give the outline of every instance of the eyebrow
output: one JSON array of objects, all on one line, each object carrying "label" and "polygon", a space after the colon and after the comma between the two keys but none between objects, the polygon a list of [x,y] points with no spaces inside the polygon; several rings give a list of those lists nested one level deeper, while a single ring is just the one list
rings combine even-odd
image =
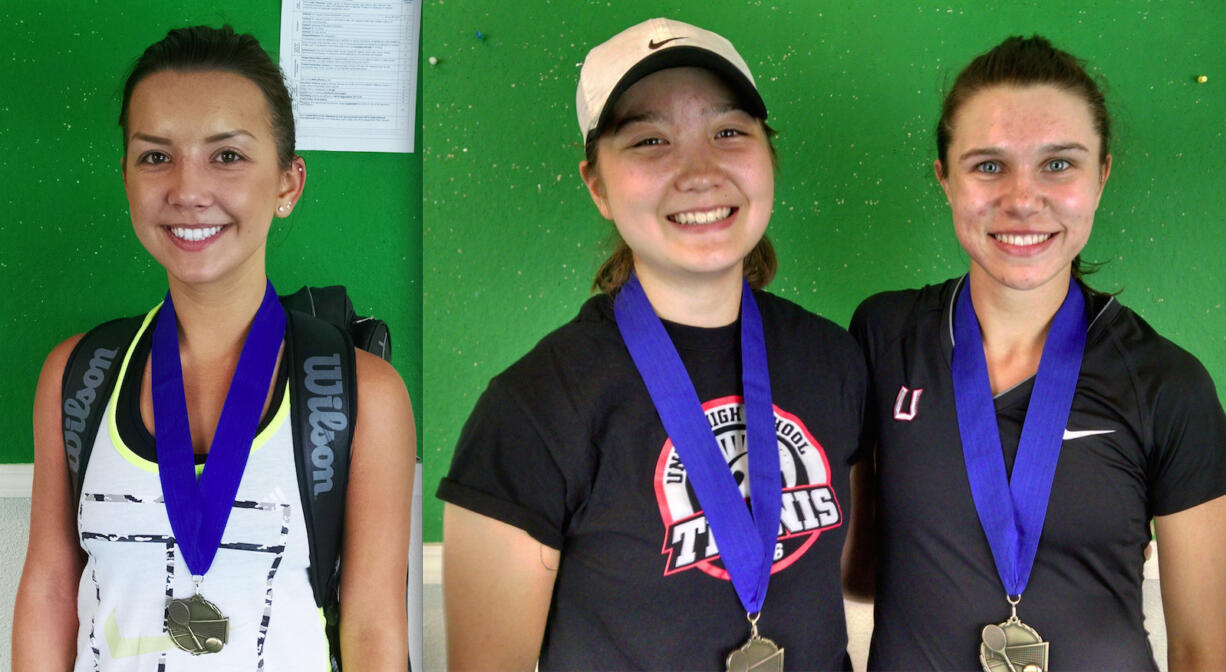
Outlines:
[{"label": "eyebrow", "polygon": [[615,120],[610,130],[610,135],[616,135],[622,131],[625,127],[638,123],[648,123],[661,120],[662,116],[653,112],[645,112],[627,116],[623,118]]},{"label": "eyebrow", "polygon": [[[252,133],[244,129],[236,129],[212,135],[204,138],[204,143],[212,143],[243,135],[254,139],[256,137]],[[137,132],[132,135],[133,140],[139,139],[153,144],[164,145],[172,145],[172,141],[168,138],[146,134],[146,133]]]},{"label": "eyebrow", "polygon": [[[663,116],[655,112],[648,111],[638,114],[634,114],[614,121],[610,129],[609,133],[615,135],[628,126],[637,123],[648,123],[662,120]],[[743,111],[741,107],[732,103],[714,105],[706,110],[706,114],[713,116],[724,114],[734,111]]]},{"label": "eyebrow", "polygon": [[244,129],[236,129],[234,130],[220,133],[209,136],[204,139],[206,143],[211,143],[232,138],[237,136],[244,135],[250,138],[254,139],[255,137],[252,133]]},{"label": "eyebrow", "polygon": [[[1054,143],[1041,146],[1038,150],[1039,153],[1046,154],[1057,153],[1071,151],[1078,151],[1089,152],[1088,148],[1080,143],[1074,142],[1066,143]],[[1003,149],[992,147],[986,147],[984,148],[975,148],[963,153],[959,156],[959,160],[964,160],[968,158],[977,156],[998,157],[1008,154]]]}]

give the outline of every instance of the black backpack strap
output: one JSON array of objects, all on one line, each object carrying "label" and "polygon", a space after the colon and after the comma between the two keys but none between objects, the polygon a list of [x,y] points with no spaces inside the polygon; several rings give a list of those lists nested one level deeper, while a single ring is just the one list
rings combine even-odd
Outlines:
[{"label": "black backpack strap", "polygon": [[294,310],[312,315],[330,323],[347,332],[356,347],[376,355],[387,361],[391,362],[391,345],[389,329],[384,321],[373,317],[357,316],[344,286],[333,285],[322,287],[312,287],[304,286],[294,293],[280,297],[283,306],[288,310]]},{"label": "black backpack strap", "polygon": [[287,361],[290,367],[292,422],[299,487],[310,546],[310,579],[317,604],[324,610],[326,633],[331,647],[333,672],[341,670],[339,639],[339,568],[351,445],[357,413],[355,346],[391,361],[391,343],[387,323],[375,318],[357,316],[344,286],[303,287],[293,294],[280,297],[287,314]]},{"label": "black backpack strap", "polygon": [[109,321],[95,328],[83,336],[70,355],[63,374],[61,392],[64,447],[70,474],[74,503],[79,499],[87,463],[109,398],[116,383],[124,354],[142,325],[145,315]]},{"label": "black backpack strap", "polygon": [[353,339],[355,346],[373,354],[389,362],[391,361],[391,343],[390,334],[387,324],[382,320],[371,317],[357,317],[350,327],[350,334]]},{"label": "black backpack strap", "polygon": [[304,517],[308,532],[310,559],[310,578],[316,602],[323,610],[333,657],[339,658],[339,567],[351,444],[357,411],[355,348],[347,333],[325,321],[294,310],[287,310],[287,353],[295,460]]}]

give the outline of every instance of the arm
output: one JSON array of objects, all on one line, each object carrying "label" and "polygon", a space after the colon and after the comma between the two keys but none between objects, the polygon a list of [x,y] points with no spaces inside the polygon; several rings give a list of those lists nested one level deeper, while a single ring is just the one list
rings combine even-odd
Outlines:
[{"label": "arm", "polygon": [[70,670],[75,662],[77,629],[76,598],[84,560],[76,535],[75,514],[61,430],[61,381],[67,360],[80,335],[59,344],[48,356],[41,371],[35,398],[33,419],[34,463],[29,543],[16,598],[13,627],[13,669],[17,672],[32,672],[36,670]]},{"label": "arm", "polygon": [[340,624],[341,656],[347,671],[404,670],[408,656],[405,584],[407,569],[416,442],[414,419],[408,393],[397,372],[388,363],[364,351],[357,351],[358,415],[355,425],[347,490],[341,583]]},{"label": "arm", "polygon": [[875,585],[876,535],[875,498],[873,453],[870,453],[851,467],[851,491],[852,511],[851,520],[842,555],[842,579],[845,595],[852,600],[872,602]]},{"label": "arm", "polygon": [[561,553],[541,543],[519,528],[447,503],[444,510],[444,585],[448,668],[454,671],[532,671],[535,666],[540,650]]},{"label": "arm", "polygon": [[1171,672],[1183,672],[1191,670],[1226,670],[1226,566],[1222,563],[1226,555],[1226,496],[1222,496],[1182,511],[1155,518],[1159,558],[1160,582],[1168,643],[1168,667]]}]

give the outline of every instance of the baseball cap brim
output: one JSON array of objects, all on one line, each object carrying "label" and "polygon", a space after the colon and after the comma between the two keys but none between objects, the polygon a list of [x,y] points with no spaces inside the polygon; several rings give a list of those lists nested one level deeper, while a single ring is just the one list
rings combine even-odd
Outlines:
[{"label": "baseball cap brim", "polygon": [[613,110],[621,95],[646,76],[665,69],[680,67],[697,67],[709,70],[720,76],[733,91],[744,110],[756,118],[767,119],[767,112],[764,102],[754,85],[740,69],[723,57],[705,48],[689,46],[674,46],[645,57],[629,69],[612,89],[602,107],[597,125],[588,133],[586,140],[590,141],[602,133],[611,119]]}]

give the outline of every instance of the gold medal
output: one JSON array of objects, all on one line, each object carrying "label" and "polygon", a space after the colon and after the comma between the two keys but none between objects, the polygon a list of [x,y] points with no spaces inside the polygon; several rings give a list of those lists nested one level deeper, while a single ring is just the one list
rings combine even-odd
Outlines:
[{"label": "gold medal", "polygon": [[1048,672],[1049,642],[1044,642],[1034,629],[1020,621],[1017,615],[1017,605],[1020,601],[1020,595],[1016,600],[1011,597],[1007,597],[1012,609],[1011,617],[1003,623],[985,625],[981,632],[981,644],[979,648],[979,658],[984,672]]},{"label": "gold medal", "polygon": [[228,621],[216,606],[202,597],[198,593],[189,598],[172,600],[167,603],[165,625],[167,634],[177,647],[194,655],[220,652],[228,638]]},{"label": "gold medal", "polygon": [[726,672],[782,672],[784,659],[784,649],[776,645],[772,640],[761,637],[758,631],[757,622],[760,615],[760,614],[746,615],[752,627],[750,636],[746,643],[729,654],[726,659]]}]

